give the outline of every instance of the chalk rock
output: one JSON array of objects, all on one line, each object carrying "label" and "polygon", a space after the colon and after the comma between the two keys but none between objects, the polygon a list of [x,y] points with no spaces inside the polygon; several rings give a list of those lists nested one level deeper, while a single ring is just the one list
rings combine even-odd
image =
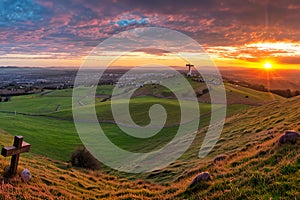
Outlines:
[{"label": "chalk rock", "polygon": [[31,174],[29,170],[28,169],[24,169],[21,173],[21,178],[24,179],[22,180],[26,182],[30,180],[31,176]]},{"label": "chalk rock", "polygon": [[296,143],[299,138],[300,140],[300,134],[292,130],[287,130],[284,132],[285,133],[281,135],[279,139],[279,143],[280,145],[288,143],[294,144]]},{"label": "chalk rock", "polygon": [[202,181],[206,181],[204,182],[211,180],[211,176],[209,172],[202,172],[196,176],[193,180],[190,185],[190,187],[192,187],[198,183]]}]

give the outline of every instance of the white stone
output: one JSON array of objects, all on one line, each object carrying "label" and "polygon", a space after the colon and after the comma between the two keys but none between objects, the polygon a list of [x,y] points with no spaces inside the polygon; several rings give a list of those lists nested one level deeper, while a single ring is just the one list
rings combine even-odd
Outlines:
[{"label": "white stone", "polygon": [[21,178],[24,179],[22,180],[26,182],[30,180],[31,176],[31,174],[29,170],[28,169],[24,169],[21,173]]}]

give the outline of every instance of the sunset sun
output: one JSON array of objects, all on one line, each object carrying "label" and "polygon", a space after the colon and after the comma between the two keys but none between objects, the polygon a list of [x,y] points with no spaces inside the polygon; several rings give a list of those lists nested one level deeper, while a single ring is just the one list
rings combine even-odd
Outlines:
[{"label": "sunset sun", "polygon": [[266,62],[264,65],[264,68],[267,69],[271,69],[272,68],[272,64],[270,62]]}]

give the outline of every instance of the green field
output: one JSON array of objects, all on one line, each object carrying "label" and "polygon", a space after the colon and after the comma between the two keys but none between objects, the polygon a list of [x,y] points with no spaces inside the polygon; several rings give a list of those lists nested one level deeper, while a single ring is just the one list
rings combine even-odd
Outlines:
[{"label": "green field", "polygon": [[[32,153],[43,155],[56,159],[68,161],[71,153],[81,142],[77,134],[73,120],[72,111],[72,98],[71,100],[72,92],[70,88],[65,90],[47,91],[41,94],[38,94],[13,97],[10,102],[4,102],[0,103],[0,128],[13,135],[23,135],[32,145]],[[173,138],[176,133],[180,119],[180,111],[177,99],[168,99],[151,96],[138,96],[131,99],[130,104],[130,110],[131,116],[135,123],[142,126],[147,125],[150,121],[148,113],[149,108],[155,104],[160,104],[165,108],[168,115],[165,127],[154,137],[143,139],[135,138],[123,133],[120,129],[114,122],[111,110],[111,105],[110,101],[102,102],[97,101],[95,106],[97,113],[98,119],[101,123],[101,126],[111,141],[125,149],[144,152],[161,147]],[[209,125],[211,104],[202,103],[198,102],[201,113],[201,119],[199,124],[199,128]],[[246,109],[248,105],[237,104],[233,105],[229,105],[227,111],[229,116]],[[102,86],[97,88],[97,95],[105,95],[110,94],[113,86]],[[117,104],[124,104],[123,100],[121,99],[116,101]],[[85,106],[91,106],[87,104],[78,109],[85,109]],[[153,144],[145,146],[144,144]]]},{"label": "green field", "polygon": [[[17,196],[21,198],[48,198],[57,197],[69,199],[80,199],[84,197],[114,199],[120,198],[135,199],[204,199],[208,197],[214,199],[297,199],[300,194],[298,190],[300,162],[299,151],[299,145],[278,145],[278,139],[284,130],[291,129],[300,131],[299,116],[299,98],[293,98],[288,100],[268,94],[230,85],[226,85],[227,94],[240,102],[246,100],[245,104],[229,104],[227,108],[227,119],[221,136],[211,152],[204,159],[199,159],[198,154],[210,120],[210,104],[199,102],[201,113],[198,132],[189,149],[176,161],[165,168],[151,172],[137,175],[118,172],[103,166],[101,170],[96,172],[74,168],[60,161],[68,161],[73,150],[81,144],[72,119],[71,100],[72,90],[66,90],[48,91],[42,94],[13,97],[11,101],[0,103],[0,145],[5,146],[11,144],[13,135],[23,135],[26,141],[32,144],[31,153],[21,157],[21,166],[29,169],[35,174],[30,184],[14,183],[14,189],[4,185],[5,196],[0,196],[2,198]],[[134,152],[149,152],[162,147],[172,139],[177,130],[180,111],[177,100],[170,98],[161,98],[159,92],[154,95],[138,95],[131,99],[130,104],[131,116],[136,123],[143,126],[151,122],[147,112],[152,105],[159,104],[164,106],[169,116],[164,129],[155,136],[145,139],[134,138],[123,133],[114,122],[111,111],[110,100],[101,102],[102,96],[109,94],[109,87],[97,89],[96,109],[98,118],[106,134],[112,142],[124,149]],[[206,183],[200,183],[194,188],[189,188],[189,184],[196,175],[203,171],[209,171],[212,176],[212,180]],[[224,153],[230,156],[227,160],[218,164],[213,164],[213,157]],[[8,164],[8,159],[0,157],[0,168]],[[145,88],[153,92],[157,90],[152,84]],[[85,104],[77,109],[84,109],[89,106],[87,97]],[[124,100],[120,99],[115,102],[119,105],[124,104]],[[248,106],[263,104],[263,106]]]},{"label": "green field", "polygon": [[[13,135],[23,135],[33,146],[32,153],[44,155],[56,159],[68,161],[72,152],[81,142],[77,134],[73,120],[72,111],[72,89],[66,89],[64,90],[46,91],[40,94],[27,95],[12,97],[11,101],[0,103],[0,128]],[[149,124],[150,120],[148,113],[150,107],[155,104],[160,104],[165,108],[167,115],[167,120],[163,129],[155,136],[145,139],[135,138],[123,133],[121,129],[114,123],[114,118],[111,111],[111,101],[100,102],[104,97],[112,93],[113,86],[109,85],[102,86],[98,86],[96,92],[96,102],[95,107],[98,119],[103,129],[112,142],[121,147],[128,150],[145,152],[156,149],[161,147],[173,138],[177,131],[180,118],[181,111],[177,100],[170,98],[161,98],[165,93],[169,94],[166,88],[151,84],[139,89],[136,93],[143,92],[138,96],[133,97],[130,101],[130,105],[129,109],[132,118],[135,123],[142,126]],[[241,98],[245,95],[251,96],[253,101],[263,103],[268,100],[271,101],[269,94],[255,91],[255,93],[250,89],[240,87],[236,88],[231,85],[226,85],[227,94],[232,95],[234,94],[236,98]],[[210,116],[211,104],[198,102],[201,115],[201,119],[199,123],[199,128],[207,126],[210,121]],[[229,104],[227,110],[228,117],[247,109],[249,106],[245,104]],[[87,98],[80,99],[85,104],[78,108],[84,110],[89,105],[89,94],[82,88],[77,88],[77,90],[82,90]],[[204,84],[193,81],[189,81],[195,90],[199,90],[203,88]],[[125,102],[121,99],[117,99],[115,103],[122,106]],[[193,118],[183,122],[187,123],[194,120]],[[180,86],[179,90],[184,90]],[[148,93],[143,93],[146,89]],[[146,146],[143,144],[152,144]],[[277,96],[276,99],[281,99]]]},{"label": "green field", "polygon": [[0,125],[1,129],[13,135],[20,135],[24,136],[25,140],[32,145],[31,152],[37,154],[47,156],[54,159],[65,160],[65,161],[69,160],[71,153],[75,147],[81,144],[81,142],[76,132],[74,124],[70,121],[66,121],[44,117],[34,116],[15,115],[11,114],[0,113]]}]

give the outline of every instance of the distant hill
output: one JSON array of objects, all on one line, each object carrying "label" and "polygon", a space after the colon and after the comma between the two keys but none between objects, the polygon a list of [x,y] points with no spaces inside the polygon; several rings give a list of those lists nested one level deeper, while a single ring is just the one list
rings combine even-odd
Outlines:
[{"label": "distant hill", "polygon": [[[221,73],[224,78],[227,79],[235,81],[243,81],[247,82],[251,84],[259,84],[264,85],[267,89],[268,85],[270,85],[270,89],[275,90],[277,89],[284,90],[288,89],[293,90],[299,90],[300,86],[300,79],[299,81],[300,74],[300,70],[298,69],[271,69],[269,73],[269,76],[266,74],[268,73],[265,69],[249,68],[237,68],[233,67],[225,68],[227,67],[223,67],[221,68],[220,69]],[[271,77],[270,78],[269,82],[267,78],[268,77]]]},{"label": "distant hill", "polygon": [[[284,98],[278,95],[266,92],[259,91],[245,87],[240,86],[235,84],[225,83],[225,86],[227,101],[228,104],[241,104],[257,106],[257,105],[261,105],[274,101],[280,101],[284,100]],[[201,102],[210,102],[210,98],[209,93],[205,94],[197,99]]]}]

